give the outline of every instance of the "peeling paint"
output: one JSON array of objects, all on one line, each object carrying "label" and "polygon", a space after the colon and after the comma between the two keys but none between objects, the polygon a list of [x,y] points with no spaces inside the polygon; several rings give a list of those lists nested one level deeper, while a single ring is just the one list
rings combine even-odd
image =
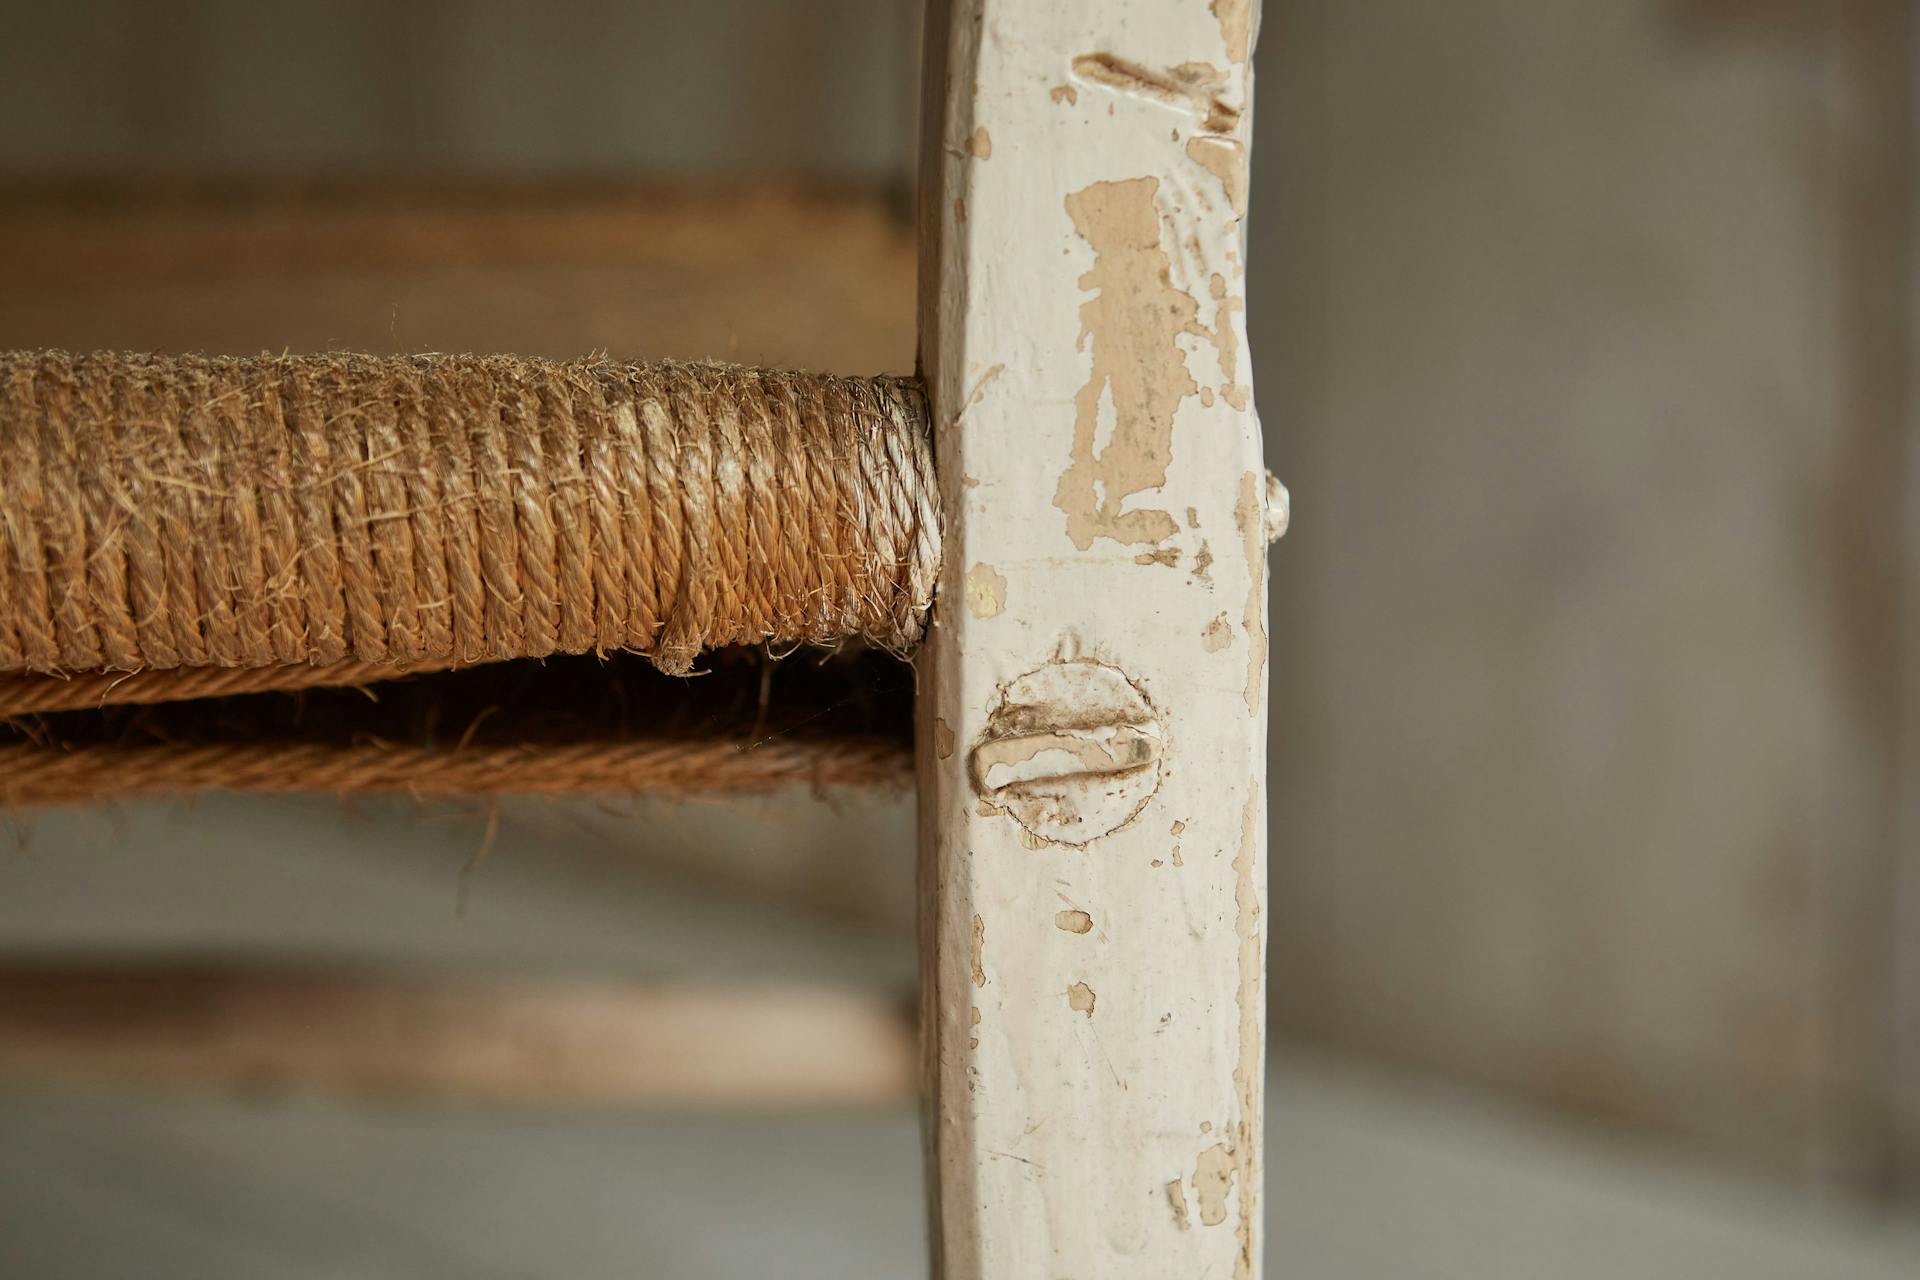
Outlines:
[{"label": "peeling paint", "polygon": [[976,988],[984,988],[987,982],[983,961],[985,932],[984,920],[978,913],[972,917],[971,936],[971,966],[972,980]]},{"label": "peeling paint", "polygon": [[976,128],[966,144],[967,153],[976,160],[984,161],[990,158],[992,153],[992,142],[990,134],[984,125]]},{"label": "peeling paint", "polygon": [[1238,128],[1241,110],[1217,95],[1227,76],[1207,63],[1187,62],[1162,72],[1103,51],[1078,56],[1072,62],[1073,73],[1084,82],[1155,103],[1198,117],[1206,131],[1213,133],[1232,133]]},{"label": "peeling paint", "polygon": [[1232,321],[1233,313],[1245,309],[1242,298],[1230,295],[1225,277],[1216,272],[1210,278],[1210,294],[1215,303],[1214,326],[1206,333],[1216,351],[1223,381],[1220,391],[1221,397],[1238,412],[1245,412],[1250,402],[1248,388],[1237,382],[1239,345]]},{"label": "peeling paint", "polygon": [[1179,549],[1172,547],[1162,547],[1150,552],[1143,552],[1136,555],[1133,562],[1139,565],[1157,565],[1170,568],[1178,567]]},{"label": "peeling paint", "polygon": [[1263,605],[1267,546],[1264,523],[1263,484],[1260,474],[1250,471],[1243,476],[1235,509],[1236,525],[1242,535],[1248,567],[1248,592],[1242,621],[1249,641],[1248,669],[1245,698],[1250,715],[1257,715],[1262,707],[1268,645]]},{"label": "peeling paint", "polygon": [[[1006,366],[1003,362],[990,366],[981,376],[958,413],[956,414],[953,425],[957,427],[969,411],[983,399],[989,386],[1005,372]],[[977,480],[970,483],[977,484]]]},{"label": "peeling paint", "polygon": [[1166,1191],[1177,1228],[1182,1231],[1191,1230],[1187,1200],[1182,1180],[1177,1178],[1167,1184]]},{"label": "peeling paint", "polygon": [[964,583],[964,594],[969,611],[978,619],[992,618],[1004,610],[1008,580],[991,566],[981,563],[973,566],[966,575]]},{"label": "peeling paint", "polygon": [[1186,517],[1189,529],[1197,530],[1200,526],[1197,508],[1193,506],[1188,506],[1186,510]]},{"label": "peeling paint", "polygon": [[1233,1155],[1225,1143],[1208,1148],[1199,1154],[1191,1179],[1199,1206],[1199,1219],[1203,1226],[1220,1226],[1227,1218],[1227,1204],[1236,1170]]},{"label": "peeling paint", "polygon": [[1191,137],[1186,144],[1185,153],[1190,160],[1218,179],[1236,218],[1244,218],[1246,212],[1247,184],[1246,150],[1238,140],[1213,134],[1202,134]]},{"label": "peeling paint", "polygon": [[954,198],[953,205],[956,221],[963,224],[967,219],[967,208],[964,196]]},{"label": "peeling paint", "polygon": [[1210,582],[1210,568],[1214,558],[1207,543],[1203,540],[1200,549],[1195,555],[1193,575],[1196,579],[1205,582]]},{"label": "peeling paint", "polygon": [[1055,104],[1065,103],[1071,105],[1077,105],[1078,99],[1078,90],[1070,84],[1061,84],[1053,87],[1050,91],[1050,97]]},{"label": "peeling paint", "polygon": [[1254,0],[1211,0],[1210,10],[1218,20],[1230,60],[1236,63],[1245,63],[1251,52],[1254,36]]},{"label": "peeling paint", "polygon": [[1231,626],[1227,614],[1223,612],[1206,625],[1202,632],[1202,648],[1209,653],[1217,653],[1231,645]]},{"label": "peeling paint", "polygon": [[[1157,544],[1177,532],[1178,524],[1166,510],[1123,509],[1127,497],[1165,485],[1176,410],[1181,400],[1199,391],[1177,340],[1182,334],[1212,335],[1197,324],[1198,303],[1171,283],[1171,262],[1161,245],[1161,223],[1155,203],[1159,180],[1148,177],[1115,182],[1097,182],[1065,198],[1066,210],[1078,234],[1092,247],[1096,261],[1077,283],[1095,296],[1081,306],[1081,349],[1091,340],[1093,359],[1089,379],[1075,396],[1076,415],[1071,463],[1060,478],[1053,503],[1068,516],[1068,537],[1084,552],[1101,536],[1125,543]],[[1094,450],[1104,402],[1114,420],[1106,448]]]},{"label": "peeling paint", "polygon": [[951,728],[943,718],[935,718],[935,744],[937,757],[944,760],[951,758],[955,744],[955,736]]},{"label": "peeling paint", "polygon": [[1068,1001],[1071,1009],[1092,1018],[1098,995],[1084,982],[1076,982],[1068,990]]},{"label": "peeling paint", "polygon": [[1258,1142],[1263,1080],[1264,958],[1259,891],[1262,872],[1258,857],[1262,803],[1257,783],[1243,807],[1240,849],[1234,860],[1238,978],[1237,995],[1239,1053],[1233,1076],[1239,1094],[1240,1114],[1235,1132],[1234,1157],[1242,1183],[1236,1234],[1241,1252],[1236,1267],[1236,1280],[1251,1280],[1255,1230],[1253,1218],[1259,1182]]},{"label": "peeling paint", "polygon": [[1092,928],[1092,917],[1083,910],[1072,909],[1059,911],[1055,916],[1056,927],[1063,931],[1079,935],[1087,934]]}]

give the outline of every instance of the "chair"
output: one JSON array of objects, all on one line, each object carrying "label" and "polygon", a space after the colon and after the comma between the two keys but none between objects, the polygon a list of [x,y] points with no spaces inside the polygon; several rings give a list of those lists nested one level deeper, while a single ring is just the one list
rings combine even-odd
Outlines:
[{"label": "chair", "polygon": [[[23,351],[0,360],[0,713],[22,724],[0,748],[0,796],[10,807],[206,788],[474,795],[524,791],[718,791],[914,782],[920,804],[920,1039],[934,1272],[944,1276],[1258,1274],[1265,892],[1266,548],[1286,525],[1286,494],[1262,471],[1241,314],[1253,0],[931,0],[927,13],[918,233],[920,366],[915,377],[841,377],[702,362],[280,355],[244,360]],[[302,979],[225,1002],[252,1010],[261,1054],[318,1006],[358,1043],[391,1026],[454,1027],[400,1055],[420,1064],[463,1059],[462,999]],[[866,647],[871,663],[915,662],[911,749],[891,714],[806,687],[770,713],[755,667],[709,651],[753,645]],[[595,1004],[495,989],[481,1003],[516,1025],[591,1026]],[[111,1011],[126,993],[69,975],[37,992]],[[651,1006],[666,1027],[727,1026],[696,1000],[661,998]],[[621,665],[622,703],[607,697],[607,654],[646,654],[658,673]],[[858,1011],[823,1005],[824,1025],[885,1041]],[[309,695],[298,725],[258,694]],[[460,1086],[510,1095],[513,1083],[478,1071]],[[393,1070],[343,1049],[336,1070]],[[282,1068],[329,1051],[301,1041]]]}]

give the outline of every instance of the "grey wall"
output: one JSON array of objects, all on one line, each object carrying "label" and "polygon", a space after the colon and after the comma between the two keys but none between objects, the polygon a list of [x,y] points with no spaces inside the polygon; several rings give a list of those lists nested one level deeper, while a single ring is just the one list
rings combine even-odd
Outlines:
[{"label": "grey wall", "polygon": [[1911,239],[1907,5],[1712,6],[1657,2],[1285,0],[1267,7],[1249,318],[1263,362],[1259,392],[1278,468],[1296,495],[1294,524],[1274,563],[1274,987],[1282,1030],[1495,1082],[1607,1120],[1692,1133],[1779,1167],[1880,1185],[1894,1170],[1889,1114],[1903,1075],[1893,1062],[1893,954],[1907,942],[1888,905],[1903,854],[1896,829],[1902,485]]}]

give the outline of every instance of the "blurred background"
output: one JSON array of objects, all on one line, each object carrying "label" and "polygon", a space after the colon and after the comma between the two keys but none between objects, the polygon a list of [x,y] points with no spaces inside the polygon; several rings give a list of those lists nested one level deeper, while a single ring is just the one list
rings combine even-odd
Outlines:
[{"label": "blurred background", "polygon": [[[1920,27],[1907,0],[1267,0],[1260,47],[1248,318],[1271,466],[1294,491],[1294,528],[1274,552],[1268,1271],[1274,1276],[1920,1276],[1920,666],[1916,96]],[[840,993],[871,1028],[816,1106],[763,1108],[375,1099],[256,1090],[34,1085],[32,1047],[0,1045],[0,1276],[905,1276],[922,1270],[919,1140],[899,1056],[913,984],[911,796],[798,796],[723,805],[529,801],[460,806],[229,798],[16,816],[0,854],[0,960],[309,964]],[[254,353],[266,348],[712,356],[858,372],[912,368],[914,284],[910,225],[918,7],[909,0],[413,0],[297,6],[223,0],[0,2],[0,345]]]}]

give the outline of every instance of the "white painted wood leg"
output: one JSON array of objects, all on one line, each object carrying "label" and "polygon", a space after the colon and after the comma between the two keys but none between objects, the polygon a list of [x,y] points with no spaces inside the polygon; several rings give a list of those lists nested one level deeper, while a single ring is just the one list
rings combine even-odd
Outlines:
[{"label": "white painted wood leg", "polygon": [[950,1279],[1258,1275],[1264,935],[1265,556],[1269,518],[1242,321],[1244,208],[1255,6],[1240,0],[933,0],[928,17],[928,91],[922,166],[921,338],[948,528],[936,620],[923,653],[920,694],[924,1007],[935,1272]]}]

